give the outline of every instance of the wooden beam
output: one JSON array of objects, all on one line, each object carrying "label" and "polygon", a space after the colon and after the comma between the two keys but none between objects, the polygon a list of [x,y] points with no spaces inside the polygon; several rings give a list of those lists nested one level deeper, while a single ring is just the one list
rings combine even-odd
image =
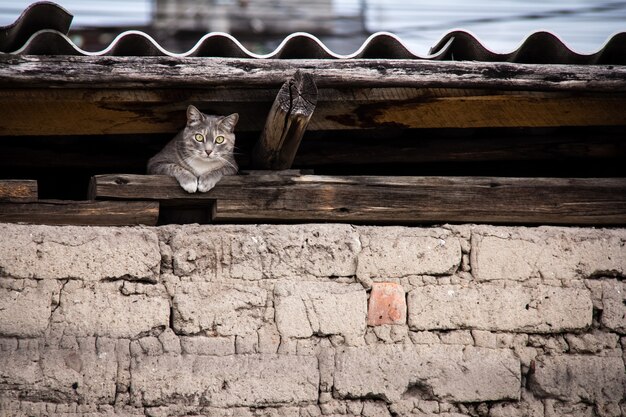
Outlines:
[{"label": "wooden beam", "polygon": [[0,136],[27,135],[100,135],[105,134],[176,133],[185,126],[185,110],[191,102],[207,114],[227,114],[239,112],[241,116],[236,131],[259,131],[263,126],[264,119],[261,115],[267,113],[275,96],[275,89],[260,89],[248,90],[236,89],[226,90],[219,88],[191,90],[181,89],[82,89],[0,89],[0,114],[7,116],[0,118]]},{"label": "wooden beam", "polygon": [[472,128],[495,127],[540,127],[626,125],[626,95],[591,95],[564,93],[512,92],[489,94],[456,94],[445,88],[445,91],[434,91],[432,95],[425,95],[403,100],[394,99],[361,101],[357,100],[335,101],[320,104],[310,123],[310,130],[323,130],[333,124],[332,130],[380,128]]},{"label": "wooden beam", "polygon": [[251,156],[252,167],[258,169],[264,169],[283,170],[291,168],[295,156],[298,150],[300,143],[316,105],[318,90],[310,74],[303,73],[298,70],[294,76],[283,84],[274,101],[269,113],[263,130]]},{"label": "wooden beam", "polygon": [[[307,130],[348,130],[391,127],[408,128],[538,127],[573,126],[626,125],[626,93],[592,93],[501,91],[443,88],[331,88],[319,90],[315,112],[308,123]],[[190,102],[206,113],[215,114],[241,113],[236,132],[261,131],[275,96],[275,90],[238,89],[234,91],[185,90],[92,90],[84,89],[0,89],[0,136],[49,135],[82,135],[164,133],[174,134],[184,126],[185,109]]]},{"label": "wooden beam", "polygon": [[210,192],[202,194],[186,194],[173,178],[162,176],[104,175],[93,177],[92,196],[101,199],[148,199],[176,201],[197,201],[216,200],[214,221],[221,222],[240,221],[263,222],[316,222],[325,221],[359,223],[409,223],[452,222],[536,224],[626,225],[626,178],[595,178],[591,179],[551,178],[428,177],[395,177],[286,175],[266,174],[262,175],[243,175],[226,177]]},{"label": "wooden beam", "polygon": [[32,203],[0,202],[0,222],[15,222],[35,224],[66,225],[115,226],[146,225],[156,225],[159,213],[159,203],[152,201],[77,201],[55,200],[40,200]]},{"label": "wooden beam", "polygon": [[232,87],[277,88],[298,69],[313,76],[319,88],[334,87],[365,87],[472,88],[541,91],[626,92],[626,66],[600,65],[552,65],[446,61],[367,59],[326,60],[274,59],[208,58],[92,56],[37,56],[0,54],[0,88],[26,88],[49,87],[74,88],[78,87],[99,88],[189,88]]},{"label": "wooden beam", "polygon": [[37,181],[33,180],[0,180],[0,202],[27,202],[36,200],[38,196],[38,192]]},{"label": "wooden beam", "polygon": [[[90,200],[108,199],[117,200],[155,200],[159,201],[212,200],[212,192],[190,194],[184,191],[175,178],[167,176],[159,175],[105,174],[93,176],[90,181],[88,196]],[[219,184],[223,184],[223,180]]]}]

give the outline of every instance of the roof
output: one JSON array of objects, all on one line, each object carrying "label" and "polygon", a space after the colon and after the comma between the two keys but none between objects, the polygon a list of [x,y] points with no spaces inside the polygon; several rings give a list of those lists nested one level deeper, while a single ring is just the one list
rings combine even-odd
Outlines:
[{"label": "roof", "polygon": [[[65,224],[118,224],[221,221],[230,222],[337,221],[371,223],[476,222],[613,225],[626,223],[626,148],[623,138],[626,133],[626,33],[614,35],[598,53],[580,56],[567,48],[556,36],[542,31],[532,35],[515,51],[504,55],[491,52],[467,32],[452,31],[435,45],[428,56],[416,56],[392,33],[373,34],[355,53],[343,57],[332,53],[319,39],[307,34],[292,34],[272,53],[261,57],[246,50],[236,38],[222,33],[207,34],[186,54],[172,54],[142,31],[125,32],[101,52],[82,52],[68,36],[72,15],[50,2],[29,7],[15,24],[0,30],[0,189],[12,191],[0,199],[0,221],[57,222]],[[146,163],[184,124],[185,109],[191,103],[207,114],[241,114],[237,127],[237,164],[249,173],[227,178],[206,195],[187,195],[172,178],[144,175]]]},{"label": "roof", "polygon": [[72,15],[60,6],[50,2],[41,2],[30,5],[14,23],[0,29],[0,52],[14,54],[39,55],[110,56],[212,57],[266,59],[419,59],[430,60],[500,62],[539,64],[626,65],[626,31],[613,35],[599,51],[588,55],[576,53],[570,49],[555,35],[549,32],[536,32],[528,36],[517,49],[508,53],[496,53],[491,51],[469,32],[458,30],[447,33],[430,50],[429,55],[421,56],[412,52],[399,37],[391,33],[381,32],[371,35],[356,52],[345,55],[335,54],[315,36],[305,33],[295,33],[289,36],[271,53],[264,55],[255,54],[246,49],[235,37],[225,33],[209,33],[199,39],[195,46],[186,52],[179,54],[167,50],[149,35],[141,31],[127,31],[120,34],[102,51],[92,52],[81,50],[67,35],[71,27]]}]

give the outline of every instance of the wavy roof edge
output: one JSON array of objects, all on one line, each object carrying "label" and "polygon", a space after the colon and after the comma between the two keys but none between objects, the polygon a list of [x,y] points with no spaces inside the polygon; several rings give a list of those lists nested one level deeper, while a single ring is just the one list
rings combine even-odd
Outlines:
[{"label": "wavy roof edge", "polygon": [[176,53],[168,51],[149,35],[144,32],[133,30],[120,33],[103,51],[91,52],[79,48],[67,35],[73,16],[60,6],[51,2],[39,2],[28,7],[13,24],[0,28],[0,53],[35,55],[126,56],[211,57],[265,59],[417,59],[463,61],[505,62],[539,64],[626,65],[626,32],[619,32],[610,37],[600,50],[591,54],[580,54],[572,50],[555,34],[543,31],[533,33],[526,37],[517,49],[508,53],[496,53],[486,47],[470,32],[463,30],[453,30],[444,35],[430,51],[428,55],[422,56],[415,53],[396,35],[386,32],[379,32],[372,35],[353,54],[343,55],[333,52],[319,39],[311,34],[298,32],[287,36],[273,52],[264,55],[256,54],[248,50],[234,37],[226,33],[216,32],[205,34],[188,52]]}]

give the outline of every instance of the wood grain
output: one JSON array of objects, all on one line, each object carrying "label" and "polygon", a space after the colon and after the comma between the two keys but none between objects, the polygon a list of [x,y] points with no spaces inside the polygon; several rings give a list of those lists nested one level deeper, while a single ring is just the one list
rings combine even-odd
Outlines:
[{"label": "wood grain", "polygon": [[277,88],[297,70],[311,73],[318,87],[364,87],[473,88],[546,91],[611,92],[626,92],[626,67],[599,65],[546,65],[458,61],[452,62],[419,60],[367,59],[334,60],[320,59],[251,59],[231,58],[117,57],[0,55],[0,88],[20,88],[49,87],[130,88],[176,87],[197,88],[244,86],[258,88]]},{"label": "wood grain", "polygon": [[27,203],[7,202],[0,202],[0,222],[60,225],[124,226],[139,225],[156,225],[159,214],[159,203],[152,201],[148,202],[136,201],[78,201],[56,200],[41,200],[34,202]]},{"label": "wood grain", "polygon": [[0,180],[0,202],[27,202],[36,200],[38,196],[38,190],[37,181],[33,180]]},{"label": "wood grain", "polygon": [[91,194],[98,199],[151,199],[175,202],[216,200],[214,222],[295,222],[299,221],[314,222],[326,221],[358,223],[397,223],[408,224],[442,222],[469,222],[480,223],[605,225],[626,224],[626,178],[585,179],[559,178],[419,177],[327,176],[266,174],[225,177],[211,192],[203,194],[186,194],[173,179],[165,176],[106,175],[93,177]]},{"label": "wood grain", "polygon": [[468,95],[456,94],[446,88],[445,93],[435,92],[435,94],[401,100],[338,101],[320,103],[310,123],[310,130],[334,129],[400,128],[471,128],[494,127],[540,127],[626,125],[626,95],[597,95],[562,93],[512,92]]},{"label": "wood grain", "polygon": [[251,155],[252,168],[263,169],[283,170],[290,169],[310,120],[316,107],[318,90],[312,78],[309,74],[297,71],[294,77],[284,83],[278,93],[272,105],[264,127]]},{"label": "wood grain", "polygon": [[[307,126],[307,130],[349,130],[392,127],[405,128],[536,127],[626,125],[626,93],[609,93],[501,91],[443,88],[347,88],[319,89],[315,110]],[[175,133],[185,125],[185,108],[191,103],[207,114],[229,114],[235,112],[240,114],[236,132],[257,132],[262,130],[276,94],[276,90],[237,89],[233,92],[205,90],[154,90],[84,89],[51,90],[33,89],[0,89],[0,136],[29,135],[79,135]]]}]

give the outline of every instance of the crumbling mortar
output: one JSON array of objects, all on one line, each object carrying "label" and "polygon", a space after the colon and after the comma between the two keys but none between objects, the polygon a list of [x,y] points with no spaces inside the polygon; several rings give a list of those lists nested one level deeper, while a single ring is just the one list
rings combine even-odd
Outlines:
[{"label": "crumbling mortar", "polygon": [[67,241],[59,241],[55,240],[53,236],[47,236],[44,241],[43,237],[41,237],[41,240],[34,241],[36,240],[32,241],[38,245],[45,243],[43,242],[49,243],[53,243],[61,246],[74,247],[80,247],[97,240],[100,237],[96,236],[85,241],[80,242],[76,243],[71,243]]},{"label": "crumbling mortar", "polygon": [[313,322],[311,316],[311,309],[313,309],[311,301],[312,300],[301,298],[301,300],[303,303],[306,316],[313,335],[319,336],[319,329],[318,327],[314,327]]},{"label": "crumbling mortar", "polygon": [[[600,281],[601,280],[616,280],[621,282],[626,280],[626,274],[623,273],[616,270],[598,270],[600,271],[595,271],[591,273],[586,278]],[[583,274],[579,271],[578,271],[581,275]]]},{"label": "crumbling mortar", "polygon": [[[53,323],[54,316],[56,311],[61,307],[61,302],[63,294],[65,287],[71,279],[67,277],[67,279],[60,280],[61,284],[58,291],[58,297],[55,301],[55,294],[53,294],[52,305],[51,311],[49,317],[47,326],[43,333],[45,335],[49,335],[51,331]],[[62,332],[64,333],[65,328]],[[61,337],[63,337],[63,333]]]},{"label": "crumbling mortar", "polygon": [[[173,260],[170,255],[168,264],[165,262],[169,255],[173,253],[173,249],[171,244],[172,234],[168,231],[164,229],[158,228],[157,231],[157,236],[160,258],[158,276],[160,282],[162,276],[166,273],[173,273]],[[164,249],[162,245],[167,248],[168,254],[164,253]]]},{"label": "crumbling mortar", "polygon": [[105,277],[100,279],[99,282],[104,283],[126,282],[133,283],[138,283],[143,284],[154,285],[158,284],[157,280],[149,277],[135,277],[126,273],[125,275],[119,276]]}]

